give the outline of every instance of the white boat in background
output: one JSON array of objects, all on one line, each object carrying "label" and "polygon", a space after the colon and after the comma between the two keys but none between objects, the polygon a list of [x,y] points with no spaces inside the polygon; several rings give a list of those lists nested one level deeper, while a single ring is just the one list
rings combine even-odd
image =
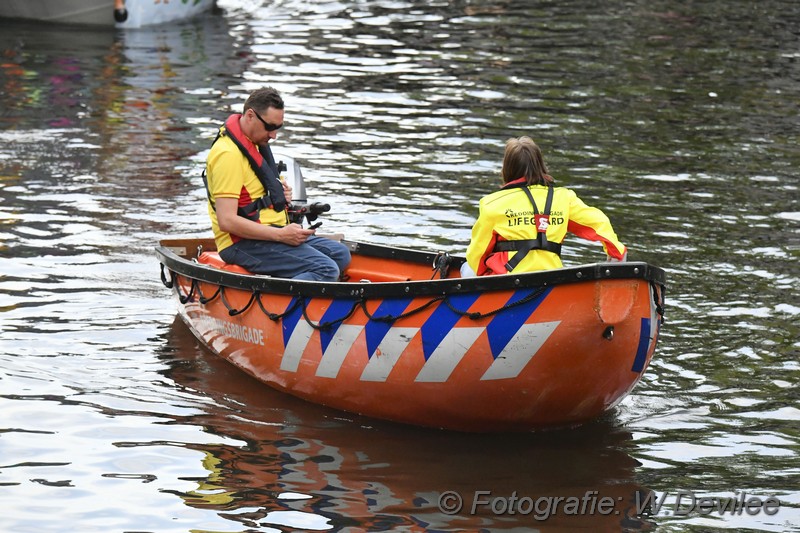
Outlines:
[{"label": "white boat in background", "polygon": [[0,18],[24,19],[56,23],[80,24],[126,28],[132,28],[178,21],[194,17],[213,8],[217,0],[1,0],[0,5]]}]

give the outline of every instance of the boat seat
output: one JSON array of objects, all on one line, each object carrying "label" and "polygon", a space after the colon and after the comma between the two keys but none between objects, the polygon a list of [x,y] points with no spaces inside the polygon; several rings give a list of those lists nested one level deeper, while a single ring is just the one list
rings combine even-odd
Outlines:
[{"label": "boat seat", "polygon": [[224,262],[216,251],[202,251],[198,258],[198,262],[205,265],[224,270],[237,273],[246,274],[253,274],[239,265],[229,264]]},{"label": "boat seat", "polygon": [[354,267],[350,267],[344,272],[348,279],[348,281],[357,282],[365,281],[374,282],[403,282],[410,281],[410,277],[400,274],[396,274],[391,272],[381,271],[374,269],[360,268]]}]

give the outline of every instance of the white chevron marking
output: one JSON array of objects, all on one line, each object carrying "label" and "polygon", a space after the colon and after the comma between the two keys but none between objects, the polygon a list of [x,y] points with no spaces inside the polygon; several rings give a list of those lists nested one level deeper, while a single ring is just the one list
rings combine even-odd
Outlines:
[{"label": "white chevron marking", "polygon": [[478,327],[470,328],[452,328],[430,356],[416,378],[415,382],[446,382],[457,365],[461,361],[465,354],[485,329],[484,327]]},{"label": "white chevron marking", "polygon": [[659,317],[655,302],[653,291],[657,289],[651,287],[650,291],[651,299],[651,314],[649,338],[649,343],[648,350],[654,349],[654,344],[658,333],[659,323]]},{"label": "white chevron marking", "polygon": [[532,324],[526,324],[521,327],[503,350],[497,357],[481,378],[481,380],[489,380],[515,378],[530,361],[560,323],[560,321]]},{"label": "white chevron marking", "polygon": [[279,369],[286,371],[296,372],[303,354],[314,330],[305,320],[299,320],[295,327],[289,340],[285,348]]},{"label": "white chevron marking", "polygon": [[381,382],[386,380],[400,356],[407,347],[409,343],[418,332],[420,328],[410,328],[392,327],[382,341],[374,353],[370,358],[364,369],[360,378],[363,381],[370,381]]},{"label": "white chevron marking", "polygon": [[352,346],[365,326],[345,325],[341,325],[337,330],[323,354],[317,369],[316,376],[321,377],[336,378],[346,356]]}]

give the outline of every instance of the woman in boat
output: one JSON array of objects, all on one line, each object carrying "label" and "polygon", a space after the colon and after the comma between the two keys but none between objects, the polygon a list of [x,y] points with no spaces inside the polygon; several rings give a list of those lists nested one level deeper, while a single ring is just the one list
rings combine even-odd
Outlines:
[{"label": "woman in boat", "polygon": [[342,243],[315,235],[315,230],[290,222],[288,210],[292,199],[292,189],[280,179],[279,172],[268,142],[277,138],[277,131],[283,126],[284,104],[282,97],[275,89],[267,87],[253,92],[246,101],[242,113],[231,115],[224,123],[208,154],[205,178],[208,200],[208,209],[218,253],[224,262],[241,266],[253,273],[310,281],[336,281],[351,259],[349,249]]},{"label": "woman in boat", "polygon": [[586,205],[571,189],[554,186],[554,179],[549,175],[540,149],[530,137],[510,138],[506,144],[501,173],[504,185],[499,190],[480,199],[479,216],[473,227],[462,275],[490,275],[561,268],[561,245],[568,231],[582,238],[601,242],[609,261],[624,261],[628,250],[618,239],[607,216],[599,209]]}]

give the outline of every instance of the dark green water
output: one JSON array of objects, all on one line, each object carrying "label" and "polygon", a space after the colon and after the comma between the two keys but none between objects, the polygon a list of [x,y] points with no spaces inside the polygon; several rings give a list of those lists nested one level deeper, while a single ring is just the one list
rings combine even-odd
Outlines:
[{"label": "dark green water", "polygon": [[[800,154],[800,4],[788,1],[664,2],[283,2],[255,7],[242,0],[226,0],[227,13],[176,26],[123,32],[0,22],[0,491],[2,531],[423,531],[800,531],[800,326],[800,207],[798,201]],[[218,122],[240,105],[248,92],[266,83],[281,89],[287,102],[286,126],[275,145],[303,162],[309,195],[334,206],[323,227],[360,240],[463,253],[480,197],[497,187],[504,140],[529,134],[542,146],[553,177],[608,213],[633,258],[668,270],[667,319],[654,361],[633,394],[604,419],[575,430],[527,435],[464,435],[395,426],[331,411],[271,392],[200,348],[175,317],[175,306],[160,280],[152,248],[162,236],[210,235],[199,171]],[[496,497],[606,496],[617,502],[612,512],[567,514],[442,512],[437,501],[450,490],[470,501],[482,490]],[[777,512],[685,512],[688,497],[740,498],[779,499]],[[604,259],[598,246],[572,238],[565,247],[564,262],[572,265]],[[666,502],[658,513],[635,513],[635,494],[652,490]]]}]

